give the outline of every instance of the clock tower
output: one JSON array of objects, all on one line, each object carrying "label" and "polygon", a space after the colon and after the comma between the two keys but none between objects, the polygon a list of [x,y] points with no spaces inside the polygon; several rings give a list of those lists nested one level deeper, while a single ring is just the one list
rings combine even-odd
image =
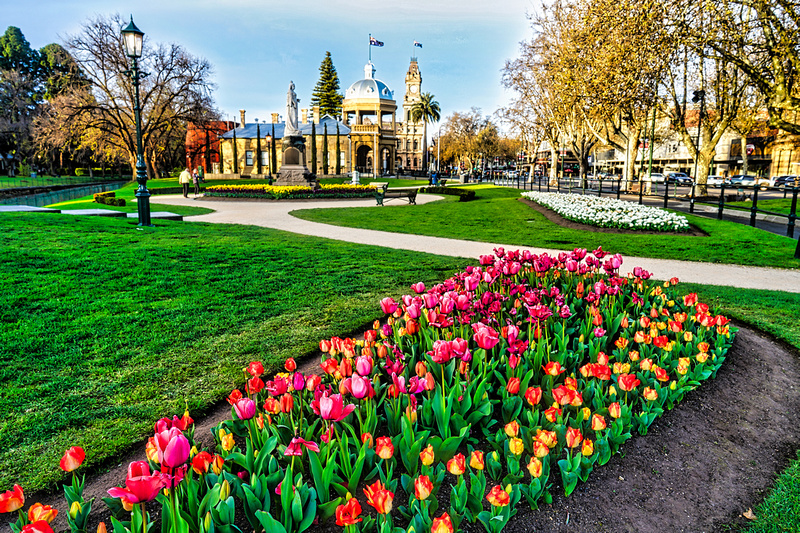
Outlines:
[{"label": "clock tower", "polygon": [[416,57],[412,57],[405,79],[406,90],[403,101],[403,110],[402,121],[398,126],[398,145],[397,152],[398,166],[405,170],[422,170],[423,132],[423,125],[422,121],[413,122],[411,118],[411,109],[420,99],[422,77]]}]

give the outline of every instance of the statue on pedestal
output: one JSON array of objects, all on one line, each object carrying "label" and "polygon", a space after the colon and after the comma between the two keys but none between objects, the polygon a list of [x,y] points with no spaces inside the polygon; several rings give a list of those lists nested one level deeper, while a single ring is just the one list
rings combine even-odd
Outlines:
[{"label": "statue on pedestal", "polygon": [[292,80],[287,95],[286,125],[285,128],[284,136],[297,136],[302,135],[299,129],[298,116],[298,108],[299,100],[296,95],[295,90],[295,86]]}]

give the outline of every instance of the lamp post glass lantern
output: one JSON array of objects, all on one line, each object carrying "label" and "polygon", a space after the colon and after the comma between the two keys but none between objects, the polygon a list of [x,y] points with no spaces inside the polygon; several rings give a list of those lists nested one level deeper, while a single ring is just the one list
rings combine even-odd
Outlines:
[{"label": "lamp post glass lantern", "polygon": [[131,69],[123,72],[133,80],[135,98],[134,106],[137,148],[136,175],[138,186],[135,196],[137,200],[138,220],[138,226],[152,226],[150,214],[150,193],[146,187],[147,173],[143,155],[141,123],[141,114],[139,90],[140,80],[148,75],[139,71],[137,59],[141,57],[144,33],[136,27],[131,16],[130,24],[121,31],[126,54],[132,61]]}]

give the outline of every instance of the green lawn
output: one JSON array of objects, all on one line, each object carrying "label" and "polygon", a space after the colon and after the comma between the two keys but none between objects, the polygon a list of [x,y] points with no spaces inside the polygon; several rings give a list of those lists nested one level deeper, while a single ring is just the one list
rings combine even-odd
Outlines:
[{"label": "green lawn", "polygon": [[270,374],[286,357],[310,354],[320,339],[353,331],[381,316],[378,300],[387,294],[401,295],[413,281],[440,281],[465,265],[465,260],[356,245],[247,226],[157,221],[157,228],[137,228],[135,222],[117,219],[10,213],[0,215],[0,412],[6,413],[0,424],[0,487],[7,488],[18,482],[28,491],[52,486],[63,475],[56,466],[63,451],[74,444],[86,447],[90,466],[112,459],[150,434],[154,421],[163,416],[182,413],[186,401],[195,415],[243,382],[242,370],[250,360],[264,360]]},{"label": "green lawn", "polygon": [[[10,213],[0,215],[0,383],[0,407],[7,415],[0,424],[0,489],[19,482],[28,491],[52,486],[61,476],[55,465],[64,449],[77,444],[87,448],[90,467],[112,460],[150,434],[155,418],[182,412],[186,401],[195,415],[243,382],[242,368],[251,360],[265,360],[270,373],[285,357],[309,354],[322,337],[348,334],[381,315],[376,302],[383,296],[404,294],[412,281],[439,281],[471,261],[337,242],[247,226],[158,222],[156,228],[138,228],[127,220]],[[800,349],[800,294],[685,284],[685,290],[698,292],[703,300],[716,303],[730,316],[749,323]],[[521,205],[510,190],[482,187],[477,201],[461,204],[450,198],[432,205],[370,211],[374,224],[390,225],[393,217],[405,218],[429,234],[452,236],[451,217],[462,217],[465,207],[488,226],[505,223]],[[797,510],[800,488],[800,467],[797,462],[783,474],[773,495],[754,511],[759,517],[750,533],[798,530],[798,519],[786,512],[787,506]],[[539,246],[592,248],[599,243],[612,252],[621,251],[616,242],[589,241],[598,236],[561,233],[562,245],[534,243]],[[657,255],[660,246],[682,246],[650,236],[626,247],[639,255]],[[736,233],[737,226],[710,221],[707,238],[682,238],[726,240],[711,231]],[[502,242],[531,237],[529,233],[509,231],[506,226]],[[554,242],[553,229],[544,224],[543,240]],[[769,235],[758,232],[738,240]],[[729,238],[724,248],[737,248]]]},{"label": "green lawn", "polygon": [[[791,206],[792,198],[790,194],[787,198],[759,200],[756,209],[770,211],[787,215],[789,215],[791,211]],[[745,210],[749,212],[752,206],[752,202],[748,201],[744,201],[740,202],[732,202],[724,204],[726,208],[737,208]],[[796,208],[796,215],[800,208],[800,204]]]}]

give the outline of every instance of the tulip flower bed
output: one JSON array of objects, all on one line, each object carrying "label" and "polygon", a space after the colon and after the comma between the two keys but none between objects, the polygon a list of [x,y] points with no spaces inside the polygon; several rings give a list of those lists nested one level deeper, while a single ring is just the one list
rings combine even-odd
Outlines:
[{"label": "tulip flower bed", "polygon": [[[284,372],[266,380],[261,362],[249,364],[245,390],[230,393],[231,417],[214,428],[215,449],[197,451],[190,414],[159,420],[147,447],[147,461],[132,462],[124,488],[111,488],[105,502],[111,508],[114,533],[149,531],[148,507],[161,506],[162,531],[210,533],[249,529],[271,533],[303,532],[315,524],[333,520],[347,532],[457,531],[469,523],[481,524],[488,533],[500,533],[522,500],[533,509],[549,499],[554,481],[568,495],[599,465],[605,464],[634,431],[644,436],[652,422],[719,369],[736,333],[726,317],[716,314],[694,294],[679,296],[676,279],[656,285],[640,267],[626,276],[619,275],[621,256],[578,250],[555,257],[500,250],[429,290],[420,282],[399,303],[388,297],[379,302],[387,317],[359,338],[321,340],[321,375],[302,375],[292,359],[286,360]],[[79,481],[66,489],[74,531],[91,502],[84,502]],[[30,530],[41,511],[20,514],[14,530],[47,532],[47,520]],[[22,490],[17,488],[0,496],[0,512],[22,508]],[[75,467],[77,454],[72,450],[64,470]]]},{"label": "tulip flower bed", "polygon": [[255,198],[276,199],[304,199],[327,198],[352,198],[373,197],[376,187],[367,185],[333,184],[325,184],[316,189],[306,186],[276,186],[257,184],[255,185],[213,185],[205,188],[205,196],[212,197]]},{"label": "tulip flower bed", "polygon": [[553,210],[566,219],[600,227],[679,232],[690,230],[688,221],[684,216],[678,215],[659,208],[611,198],[554,193],[524,192],[522,196]]}]

